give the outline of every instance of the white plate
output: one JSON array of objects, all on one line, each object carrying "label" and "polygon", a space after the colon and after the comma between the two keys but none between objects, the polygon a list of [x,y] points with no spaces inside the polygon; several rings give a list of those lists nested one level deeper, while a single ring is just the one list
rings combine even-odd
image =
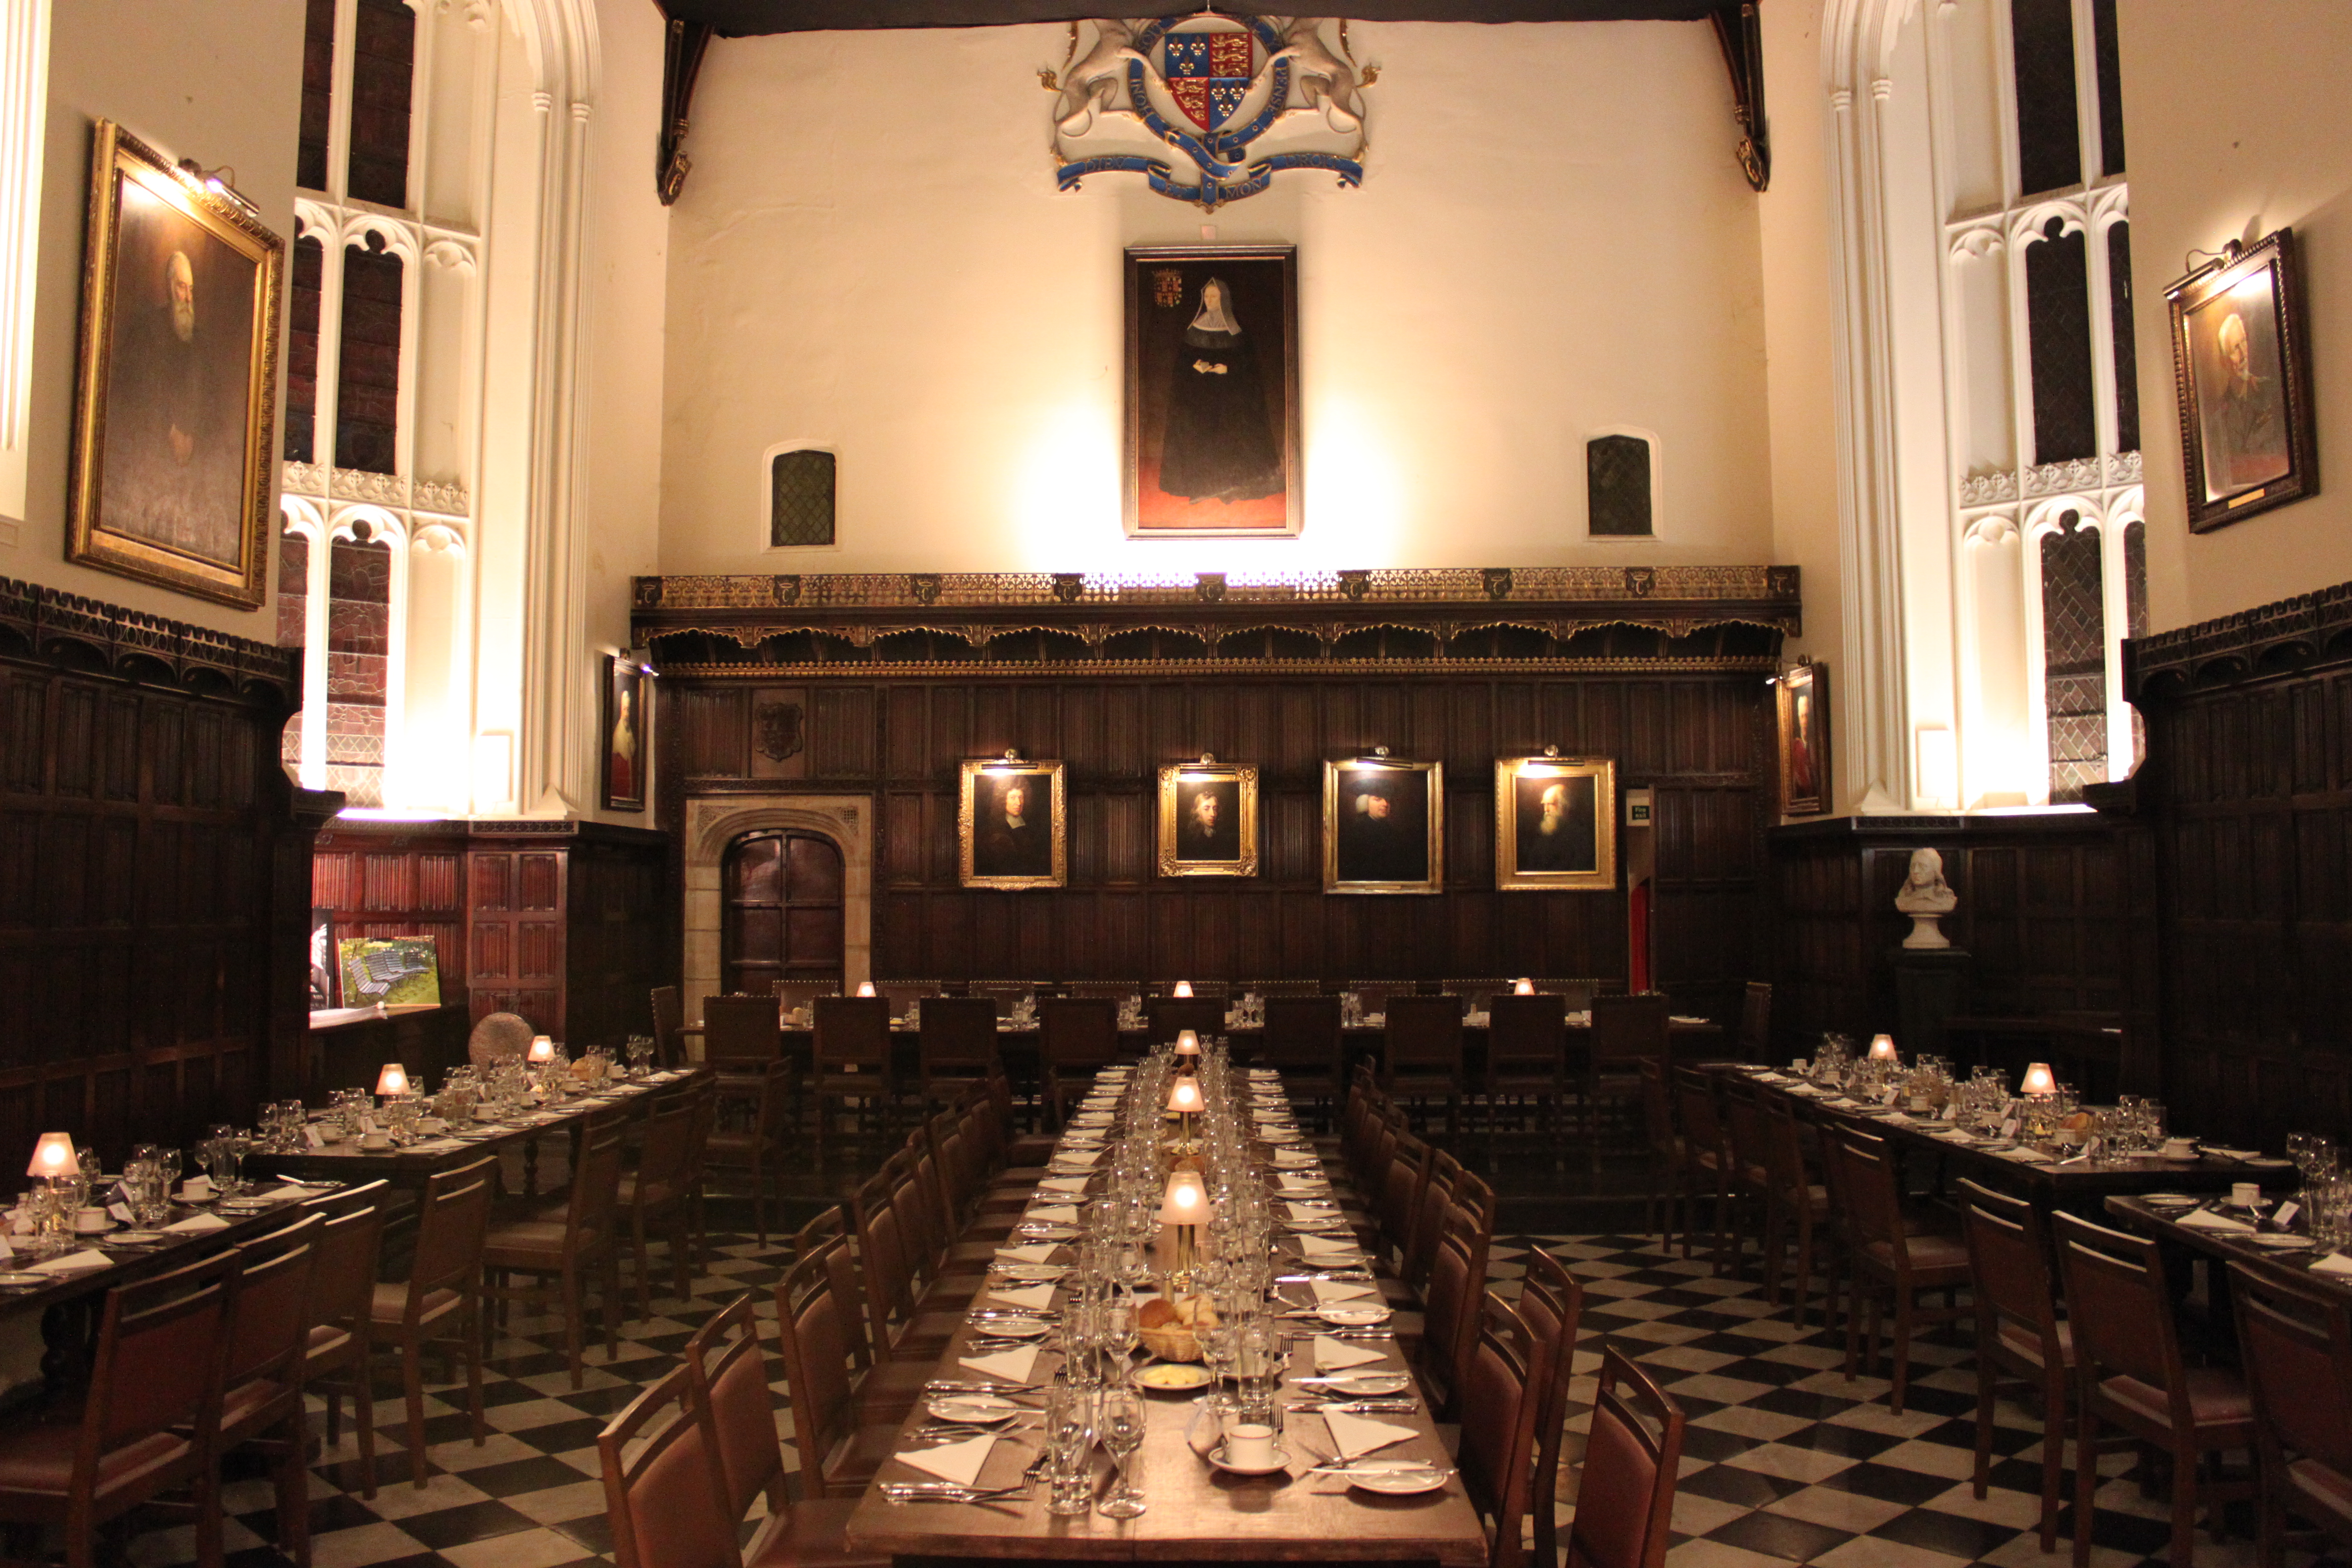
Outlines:
[{"label": "white plate", "polygon": [[1411,1387],[1411,1374],[1402,1372],[1368,1373],[1326,1374],[1318,1378],[1315,1385],[1318,1389],[1355,1397],[1365,1397],[1402,1394]]},{"label": "white plate", "polygon": [[2310,1238],[2288,1234],[2266,1233],[2253,1236],[2248,1238],[2255,1245],[2267,1250],[2290,1251],[2311,1249],[2315,1244]]},{"label": "white plate", "polygon": [[1191,1392],[1206,1386],[1213,1380],[1206,1368],[1196,1363],[1160,1363],[1143,1367],[1133,1377],[1138,1386],[1150,1392],[1166,1393]]},{"label": "white plate", "polygon": [[1054,1329],[1054,1323],[1042,1320],[1018,1319],[977,1321],[971,1325],[977,1335],[993,1338],[1032,1340],[1043,1338]]},{"label": "white plate", "polygon": [[1360,1327],[1387,1322],[1393,1314],[1386,1306],[1333,1304],[1319,1308],[1318,1314],[1324,1321],[1337,1327]]},{"label": "white plate", "polygon": [[1203,1457],[1215,1468],[1227,1473],[1244,1476],[1263,1476],[1280,1472],[1287,1467],[1289,1459],[1286,1450],[1277,1444],[1273,1461],[1262,1467],[1244,1467],[1229,1462],[1224,1457],[1224,1447],[1221,1444]]},{"label": "white plate", "polygon": [[997,1264],[994,1270],[1010,1279],[1035,1282],[1049,1282],[1060,1280],[1068,1271],[1068,1265],[1016,1262]]},{"label": "white plate", "polygon": [[993,1395],[971,1394],[934,1395],[928,1402],[928,1410],[941,1420],[971,1425],[996,1425],[1023,1413],[1025,1407],[1011,1400]]},{"label": "white plate", "polygon": [[1416,1495],[1443,1489],[1448,1478],[1445,1467],[1405,1461],[1359,1461],[1342,1473],[1351,1488],[1392,1496]]},{"label": "white plate", "polygon": [[109,1245],[117,1246],[142,1246],[161,1244],[169,1239],[160,1232],[149,1230],[126,1230],[112,1237]]},{"label": "white plate", "polygon": [[1019,1226],[1017,1233],[1024,1240],[1045,1241],[1068,1241],[1076,1239],[1082,1234],[1076,1226],[1062,1222],[1037,1222]]}]

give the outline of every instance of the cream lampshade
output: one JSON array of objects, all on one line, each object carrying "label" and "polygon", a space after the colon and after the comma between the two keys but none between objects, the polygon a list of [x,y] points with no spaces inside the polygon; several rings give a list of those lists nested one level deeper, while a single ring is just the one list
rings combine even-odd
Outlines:
[{"label": "cream lampshade", "polygon": [[1181,1226],[1192,1226],[1207,1222],[1209,1206],[1207,1195],[1199,1173],[1188,1169],[1174,1172],[1164,1191],[1163,1205],[1160,1217],[1165,1224]]},{"label": "cream lampshade", "polygon": [[1531,979],[1522,978],[1517,981],[1514,987],[1514,994],[1517,995],[1532,995],[1536,994]]},{"label": "cream lampshade", "polygon": [[381,1070],[375,1091],[379,1097],[387,1098],[404,1097],[410,1092],[410,1083],[402,1063],[392,1062],[384,1064]]},{"label": "cream lampshade", "polygon": [[1171,1086],[1167,1105],[1168,1110],[1181,1115],[1198,1114],[1203,1108],[1203,1100],[1198,1080],[1188,1077],[1175,1079]]},{"label": "cream lampshade", "polygon": [[553,1061],[554,1051],[551,1037],[541,1035],[533,1037],[527,1060],[534,1064],[545,1064]]},{"label": "cream lampshade", "polygon": [[2050,1066],[2043,1062],[2035,1062],[2029,1065],[2021,1084],[2021,1092],[2025,1096],[2038,1098],[2055,1097],[2057,1087]]},{"label": "cream lampshade", "polygon": [[1178,999],[1192,999],[1194,994],[1189,981],[1180,980],[1175,983],[1171,992],[1171,996]]},{"label": "cream lampshade", "polygon": [[861,998],[871,998],[877,994],[873,981],[867,980],[859,983],[856,994]]},{"label": "cream lampshade", "polygon": [[1197,1033],[1192,1029],[1184,1029],[1180,1031],[1177,1037],[1174,1049],[1177,1056],[1190,1058],[1201,1055]]},{"label": "cream lampshade", "polygon": [[78,1170],[78,1159],[70,1135],[65,1132],[50,1132],[41,1135],[27,1168],[27,1175],[36,1178],[54,1178],[72,1173]]},{"label": "cream lampshade", "polygon": [[1870,1059],[1886,1061],[1896,1060],[1897,1051],[1890,1035],[1880,1034],[1874,1037],[1869,1050]]}]

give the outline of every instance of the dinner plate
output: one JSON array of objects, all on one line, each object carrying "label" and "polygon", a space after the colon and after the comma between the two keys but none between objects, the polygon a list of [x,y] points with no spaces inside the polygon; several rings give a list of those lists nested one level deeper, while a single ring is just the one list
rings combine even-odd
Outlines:
[{"label": "dinner plate", "polygon": [[1144,1367],[1134,1375],[1137,1385],[1149,1391],[1165,1393],[1190,1392],[1207,1386],[1213,1379],[1205,1367],[1196,1363],[1158,1363]]},{"label": "dinner plate", "polygon": [[1041,1241],[1066,1241],[1076,1239],[1082,1232],[1076,1226],[1060,1222],[1041,1222],[1020,1226],[1017,1233],[1022,1238]]},{"label": "dinner plate", "polygon": [[989,1394],[967,1394],[933,1395],[927,1403],[930,1413],[942,1420],[970,1425],[998,1425],[1023,1413],[1025,1407],[1009,1399]]},{"label": "dinner plate", "polygon": [[2142,1201],[2156,1208],[2178,1209],[2194,1207],[2199,1200],[2187,1194],[2166,1193],[2143,1194]]},{"label": "dinner plate", "polygon": [[1412,1381],[1410,1373],[1400,1372],[1371,1372],[1364,1373],[1326,1374],[1316,1379],[1315,1385],[1332,1393],[1355,1397],[1368,1397],[1404,1393],[1410,1388]]},{"label": "dinner plate", "polygon": [[1358,1461],[1341,1472],[1351,1488],[1391,1496],[1416,1495],[1443,1489],[1449,1475],[1445,1467],[1406,1461]]},{"label": "dinner plate", "polygon": [[983,1321],[973,1325],[976,1332],[993,1338],[1029,1340],[1041,1339],[1053,1331],[1055,1324],[1044,1320],[1007,1318]]},{"label": "dinner plate", "polygon": [[1324,1321],[1337,1327],[1362,1327],[1389,1321],[1393,1313],[1385,1306],[1344,1304],[1335,1303],[1318,1309],[1318,1314]]},{"label": "dinner plate", "polygon": [[1290,1461],[1286,1449],[1277,1444],[1272,1461],[1263,1466],[1242,1466],[1229,1461],[1224,1456],[1224,1447],[1221,1444],[1203,1457],[1215,1468],[1227,1473],[1244,1476],[1261,1476],[1277,1473],[1285,1469]]},{"label": "dinner plate", "polygon": [[0,1288],[14,1289],[28,1289],[54,1283],[58,1276],[47,1273],[29,1271],[0,1271]]},{"label": "dinner plate", "polygon": [[1060,1280],[1068,1271],[1068,1265],[1037,1263],[1013,1262],[995,1265],[995,1270],[1010,1279],[1035,1282],[1048,1282]]},{"label": "dinner plate", "polygon": [[2311,1249],[2315,1244],[2310,1238],[2295,1235],[2278,1233],[2263,1233],[2248,1237],[2253,1244],[2267,1250],[2292,1251]]},{"label": "dinner plate", "polygon": [[148,1230],[126,1230],[113,1237],[106,1245],[120,1247],[138,1247],[162,1244],[167,1239],[161,1232]]}]

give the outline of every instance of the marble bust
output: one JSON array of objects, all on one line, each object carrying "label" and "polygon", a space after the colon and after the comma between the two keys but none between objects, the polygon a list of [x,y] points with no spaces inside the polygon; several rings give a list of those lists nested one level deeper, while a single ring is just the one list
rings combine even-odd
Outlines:
[{"label": "marble bust", "polygon": [[1920,847],[1911,854],[1906,879],[1893,901],[1897,910],[1912,919],[1913,929],[1901,944],[1906,949],[1946,949],[1951,944],[1939,929],[1940,917],[1952,911],[1958,900],[1945,880],[1940,853],[1932,847]]}]

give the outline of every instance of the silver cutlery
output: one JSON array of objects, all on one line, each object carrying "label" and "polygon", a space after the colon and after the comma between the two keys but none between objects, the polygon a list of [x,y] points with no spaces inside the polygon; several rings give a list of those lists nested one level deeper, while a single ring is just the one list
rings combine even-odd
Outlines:
[{"label": "silver cutlery", "polygon": [[1025,1495],[1030,1490],[1030,1482],[1025,1479],[1018,1484],[1007,1487],[989,1488],[961,1487],[947,1483],[883,1483],[881,1489],[887,1498],[895,1502],[934,1501],[967,1503],[1007,1500]]},{"label": "silver cutlery", "polygon": [[1286,1405],[1289,1411],[1319,1414],[1332,1412],[1357,1414],[1416,1414],[1422,1407],[1417,1400],[1406,1398],[1374,1398],[1340,1401],[1297,1401]]},{"label": "silver cutlery", "polygon": [[1411,1461],[1375,1460],[1368,1457],[1360,1460],[1320,1463],[1310,1468],[1305,1474],[1346,1476],[1358,1473],[1360,1467],[1377,1466],[1381,1468],[1367,1469],[1365,1473],[1393,1477],[1402,1472],[1408,1474],[1425,1474],[1441,1478],[1453,1478],[1457,1472],[1452,1468],[1431,1463],[1426,1464]]}]

